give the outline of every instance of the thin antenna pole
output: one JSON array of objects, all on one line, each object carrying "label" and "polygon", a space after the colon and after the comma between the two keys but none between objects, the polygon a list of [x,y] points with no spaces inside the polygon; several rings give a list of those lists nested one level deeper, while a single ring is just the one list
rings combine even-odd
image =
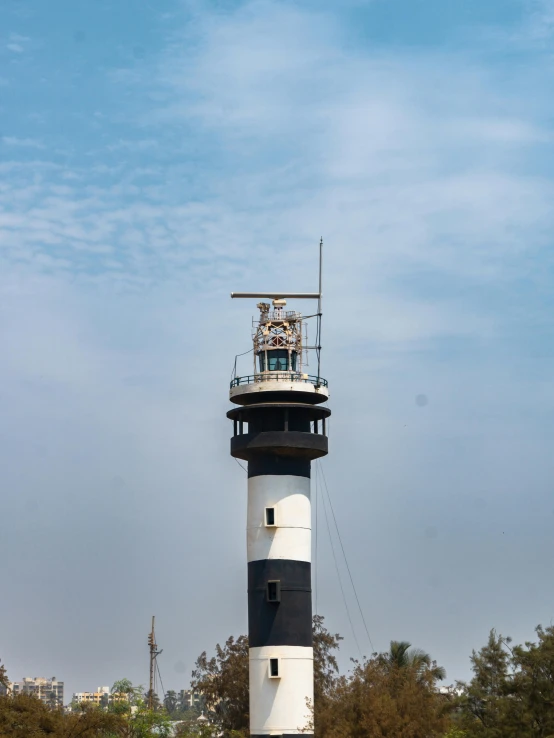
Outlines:
[{"label": "thin antenna pole", "polygon": [[153,710],[153,697],[155,669],[156,648],[154,626],[155,620],[155,616],[152,616],[152,627],[148,640],[150,648],[150,672],[149,681],[148,704],[148,709]]},{"label": "thin antenna pole", "polygon": [[318,361],[318,381],[321,374],[320,368],[321,362],[321,340],[322,296],[322,270],[323,248],[323,238],[320,239],[319,258],[319,286],[318,293],[319,291],[318,304],[318,347],[317,351]]},{"label": "thin antenna pole", "polygon": [[323,244],[323,240],[321,237],[320,241],[319,256],[319,287],[318,294],[319,292],[318,307],[318,312],[321,313],[322,299],[322,258]]}]

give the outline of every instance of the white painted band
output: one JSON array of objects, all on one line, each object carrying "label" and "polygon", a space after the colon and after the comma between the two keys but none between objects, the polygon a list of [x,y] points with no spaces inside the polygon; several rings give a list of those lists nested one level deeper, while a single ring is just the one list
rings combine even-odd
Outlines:
[{"label": "white painted band", "polygon": [[[285,646],[266,647],[252,648],[249,654],[250,700],[250,732],[254,735],[301,734],[306,731],[311,719],[311,711],[308,703],[313,704],[313,648]],[[279,678],[269,678],[269,658],[279,658]]]},{"label": "white painted band", "polygon": [[232,402],[234,398],[246,395],[250,395],[255,393],[274,392],[298,392],[323,396],[326,401],[329,397],[329,391],[327,387],[321,386],[317,387],[309,382],[299,381],[272,380],[270,381],[262,381],[249,384],[243,384],[231,388],[229,395]]},{"label": "white painted band", "polygon": [[[311,523],[310,478],[290,475],[264,475],[250,478],[248,482],[247,551],[248,562],[269,559],[287,559],[311,562]],[[266,527],[266,508],[274,508],[275,526]]]}]

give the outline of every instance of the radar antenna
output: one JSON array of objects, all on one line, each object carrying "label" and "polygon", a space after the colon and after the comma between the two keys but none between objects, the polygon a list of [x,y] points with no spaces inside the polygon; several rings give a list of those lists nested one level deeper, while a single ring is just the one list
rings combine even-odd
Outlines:
[{"label": "radar antenna", "polygon": [[[284,300],[288,298],[291,299],[313,299],[318,301],[317,314],[317,330],[316,345],[313,347],[316,351],[318,368],[317,373],[318,379],[321,374],[321,335],[322,313],[322,269],[323,247],[323,238],[321,238],[319,245],[319,285],[318,292],[298,292],[298,293],[283,291],[264,292],[260,291],[252,292],[231,292],[231,298],[236,299],[272,299],[274,307],[279,308],[285,305]],[[267,315],[270,307],[267,303],[259,303],[257,307],[259,308],[261,313]]]}]

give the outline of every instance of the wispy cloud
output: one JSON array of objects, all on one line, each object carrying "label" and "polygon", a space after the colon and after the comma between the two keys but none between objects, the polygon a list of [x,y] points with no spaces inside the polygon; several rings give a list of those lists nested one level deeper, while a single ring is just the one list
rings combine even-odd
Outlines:
[{"label": "wispy cloud", "polygon": [[13,32],[11,32],[9,37],[10,41],[16,43],[24,43],[30,40],[30,37],[26,36]]},{"label": "wispy cloud", "polygon": [[159,141],[152,139],[143,139],[129,140],[122,139],[110,144],[106,147],[108,151],[130,150],[137,151],[143,151],[159,147]]},{"label": "wispy cloud", "polygon": [[20,54],[25,51],[25,44],[30,41],[30,37],[13,32],[9,34],[8,41],[5,48],[13,53]]},{"label": "wispy cloud", "polygon": [[4,145],[12,147],[32,148],[39,149],[44,149],[45,145],[40,141],[36,139],[30,138],[19,138],[15,136],[2,136],[1,141]]},{"label": "wispy cloud", "polygon": [[[529,105],[520,88],[505,87],[500,76],[471,59],[443,50],[394,51],[348,48],[345,31],[329,13],[266,1],[244,3],[233,13],[199,12],[171,42],[154,65],[145,62],[119,75],[115,84],[148,93],[147,101],[129,122],[152,136],[116,139],[105,146],[115,157],[124,152],[134,158],[112,165],[96,164],[89,170],[67,166],[60,178],[73,185],[52,194],[52,182],[32,183],[20,172],[14,191],[4,195],[5,252],[38,268],[37,253],[55,254],[84,277],[150,282],[176,277],[216,287],[226,275],[248,268],[254,257],[260,269],[271,263],[276,252],[296,265],[297,279],[306,278],[311,261],[305,249],[322,234],[337,247],[336,264],[344,252],[350,256],[331,278],[339,291],[346,285],[377,289],[383,273],[388,275],[389,300],[398,300],[408,274],[423,270],[436,291],[443,279],[462,279],[477,285],[541,276],[535,257],[549,261],[553,184],[533,169],[533,157],[552,142],[548,118]],[[141,155],[153,155],[170,145],[176,159],[162,168],[144,165]],[[404,314],[412,314],[417,300],[423,300],[427,326],[444,326],[443,320],[432,320],[425,295],[414,292]],[[450,323],[489,331],[488,322],[470,321],[461,311]],[[113,259],[101,257],[107,247],[120,256],[114,273]],[[8,138],[6,144],[35,146],[32,140]],[[177,135],[187,142],[185,154],[173,145]],[[197,164],[189,161],[196,148],[203,152]],[[94,265],[84,254],[97,254]]]},{"label": "wispy cloud", "polygon": [[[254,203],[279,211],[279,219],[304,240],[314,222],[334,240],[349,243],[363,266],[384,260],[402,271],[417,266],[450,272],[462,270],[476,279],[517,272],[514,256],[546,247],[550,225],[551,184],[533,172],[529,147],[548,144],[552,139],[548,116],[534,118],[523,90],[503,86],[502,78],[470,59],[442,50],[391,52],[356,49],[349,54],[346,39],[333,17],[323,12],[305,12],[292,5],[260,2],[244,4],[233,15],[201,14],[171,46],[152,84],[165,87],[167,104],[145,114],[146,120],[207,129],[225,152],[227,175],[243,183],[223,199]],[[371,248],[364,249],[360,241],[361,234],[371,234]],[[287,54],[282,51],[282,39],[287,37]],[[248,156],[248,172],[240,164]],[[263,178],[264,194],[257,188]],[[243,174],[233,174],[234,164]]]},{"label": "wispy cloud", "polygon": [[552,40],[554,29],[554,2],[551,0],[527,0],[527,7],[529,11],[528,22],[526,26],[526,30],[531,40],[540,41]]}]

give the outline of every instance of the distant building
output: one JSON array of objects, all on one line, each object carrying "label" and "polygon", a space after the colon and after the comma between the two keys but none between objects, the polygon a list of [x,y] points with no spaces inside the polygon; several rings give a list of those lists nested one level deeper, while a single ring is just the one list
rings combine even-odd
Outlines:
[{"label": "distant building", "polygon": [[193,708],[200,709],[203,707],[203,701],[200,692],[195,692],[192,690],[181,690],[178,694],[178,701],[181,709],[189,709]]},{"label": "distant building", "polygon": [[46,704],[63,706],[64,702],[64,682],[58,681],[54,676],[50,679],[37,677],[33,678],[27,677],[21,681],[8,683],[8,688],[0,688],[0,694],[10,694],[14,696],[22,694],[33,695],[38,698]]},{"label": "distant building", "polygon": [[72,702],[101,705],[108,704],[112,699],[109,686],[101,686],[94,692],[83,692],[73,693]]}]

